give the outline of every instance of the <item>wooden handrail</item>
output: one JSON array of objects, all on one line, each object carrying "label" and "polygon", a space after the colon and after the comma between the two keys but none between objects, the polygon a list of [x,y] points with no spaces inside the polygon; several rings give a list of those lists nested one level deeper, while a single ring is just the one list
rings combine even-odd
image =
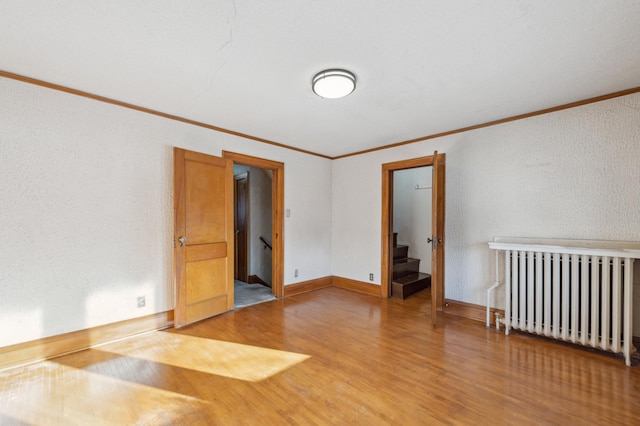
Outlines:
[{"label": "wooden handrail", "polygon": [[261,235],[259,238],[263,244],[271,250],[272,250],[272,247],[270,243],[265,240]]}]

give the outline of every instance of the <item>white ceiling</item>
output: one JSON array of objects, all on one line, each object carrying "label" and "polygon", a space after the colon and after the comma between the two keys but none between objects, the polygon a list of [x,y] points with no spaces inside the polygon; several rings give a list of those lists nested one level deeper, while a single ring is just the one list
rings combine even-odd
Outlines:
[{"label": "white ceiling", "polygon": [[[0,69],[239,132],[332,157],[469,126],[640,86],[640,0],[468,0],[462,1],[398,0],[183,0],[1,0],[0,5]],[[357,90],[346,98],[328,101],[313,94],[310,83],[314,74],[326,68],[346,68],[357,75]]]}]

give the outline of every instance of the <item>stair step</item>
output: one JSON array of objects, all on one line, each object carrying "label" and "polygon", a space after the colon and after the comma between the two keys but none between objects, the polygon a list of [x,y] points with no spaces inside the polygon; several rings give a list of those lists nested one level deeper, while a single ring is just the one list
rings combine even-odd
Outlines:
[{"label": "stair step", "polygon": [[393,264],[393,270],[392,279],[394,280],[401,277],[406,275],[415,274],[419,272],[419,268],[420,260],[411,258],[404,258],[402,259],[394,259]]},{"label": "stair step", "polygon": [[400,298],[404,299],[420,291],[430,287],[431,283],[431,275],[424,273],[416,273],[414,274],[406,275],[392,281],[391,296],[396,298]]},{"label": "stair step", "polygon": [[407,258],[409,246],[405,245],[398,245],[394,247],[393,252],[393,259],[398,259]]}]

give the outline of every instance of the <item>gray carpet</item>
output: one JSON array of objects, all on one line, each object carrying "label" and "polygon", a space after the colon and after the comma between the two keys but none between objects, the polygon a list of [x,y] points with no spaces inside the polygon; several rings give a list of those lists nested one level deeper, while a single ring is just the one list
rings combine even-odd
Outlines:
[{"label": "gray carpet", "polygon": [[234,281],[234,307],[235,309],[277,299],[272,294],[271,288],[258,284],[249,284],[236,280]]}]

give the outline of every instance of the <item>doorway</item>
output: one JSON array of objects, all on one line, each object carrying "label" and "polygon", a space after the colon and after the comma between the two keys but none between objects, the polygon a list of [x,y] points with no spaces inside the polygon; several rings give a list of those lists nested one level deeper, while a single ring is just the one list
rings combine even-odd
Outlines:
[{"label": "doorway", "polygon": [[243,240],[236,246],[242,251],[234,256],[241,261],[235,263],[234,268],[238,273],[235,280],[237,285],[235,308],[252,304],[242,300],[244,292],[254,296],[259,291],[258,298],[270,299],[283,297],[283,249],[284,167],[283,163],[235,153],[223,151],[223,158],[232,160],[238,197],[242,197],[245,201],[236,199],[233,204],[237,207],[234,213],[236,227],[234,231],[236,238]]},{"label": "doorway", "polygon": [[174,324],[178,328],[227,311],[234,308],[234,273],[235,243],[234,212],[234,185],[233,166],[235,162],[263,168],[270,171],[272,178],[272,228],[271,296],[283,297],[283,256],[284,164],[234,153],[224,152],[222,158],[174,147],[174,270],[176,303]]},{"label": "doorway", "polygon": [[393,192],[390,225],[393,231],[393,252],[390,266],[392,270],[391,297],[404,299],[429,288],[431,284],[431,245],[428,241],[432,234],[431,218],[432,188],[432,166],[426,166],[393,171]]},{"label": "doorway", "polygon": [[436,325],[437,312],[443,310],[444,290],[444,263],[445,237],[444,233],[445,217],[445,154],[440,154],[436,152],[431,156],[383,164],[382,169],[382,235],[381,278],[381,293],[383,297],[390,297],[393,266],[393,259],[394,233],[393,224],[394,172],[398,171],[432,166],[431,212],[423,212],[431,217],[431,235],[427,238],[431,251],[431,277],[432,323]]},{"label": "doorway", "polygon": [[272,291],[272,193],[272,171],[236,163],[233,165],[235,186],[234,214],[235,236],[234,283],[235,290],[234,307],[238,308],[276,299]]}]

